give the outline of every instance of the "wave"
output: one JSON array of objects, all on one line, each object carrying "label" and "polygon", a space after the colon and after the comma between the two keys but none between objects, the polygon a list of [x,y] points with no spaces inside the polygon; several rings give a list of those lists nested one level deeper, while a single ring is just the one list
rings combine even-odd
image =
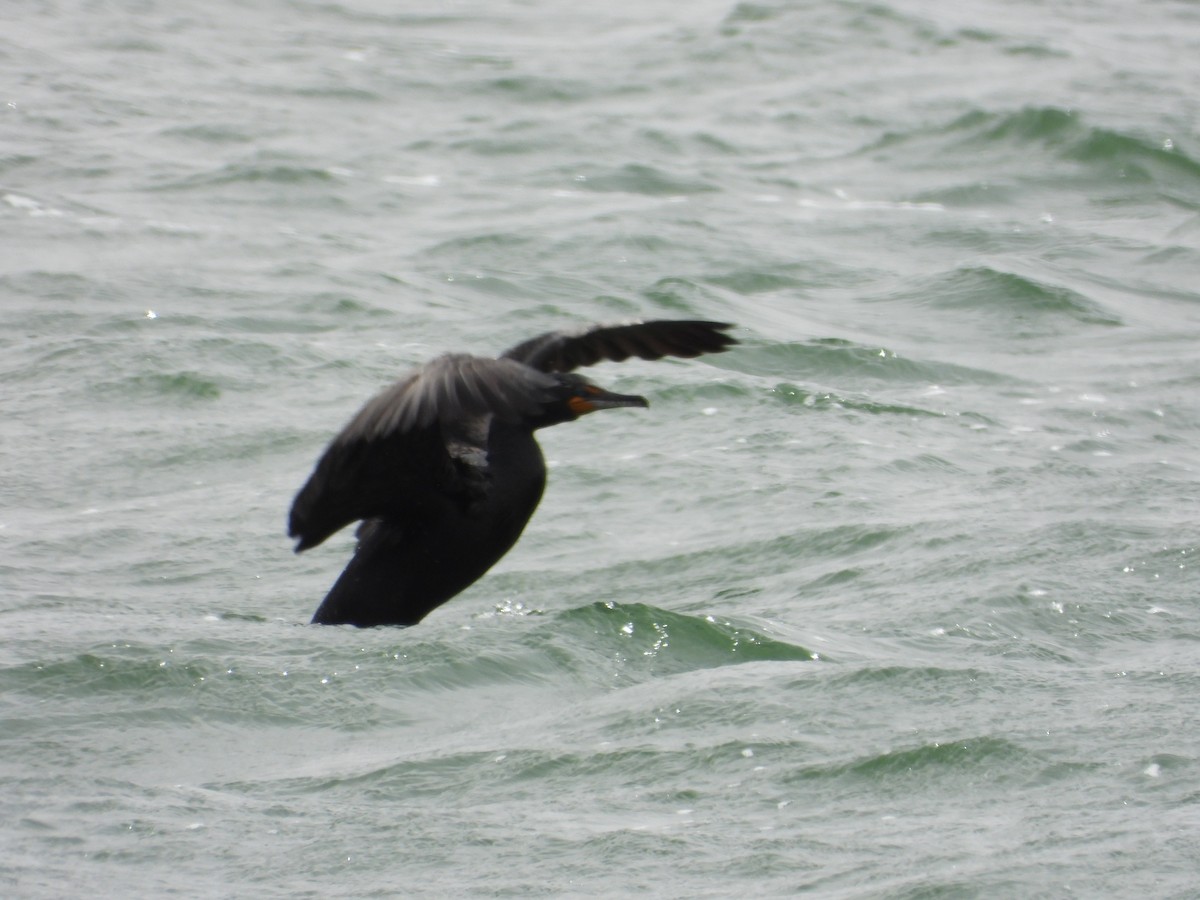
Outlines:
[{"label": "wave", "polygon": [[[854,155],[874,160],[885,156],[889,165],[918,170],[934,166],[951,173],[959,166],[971,181],[936,187],[915,194],[913,200],[959,206],[977,203],[991,207],[1025,187],[1087,189],[1096,195],[1096,203],[1103,203],[1121,185],[1152,185],[1163,199],[1190,209],[1200,208],[1200,162],[1168,135],[1133,133],[1097,124],[1075,110],[1044,106],[1000,112],[974,109],[939,127],[920,126],[906,131],[891,131],[859,149]],[[980,181],[980,171],[992,173],[989,179]]]},{"label": "wave", "polygon": [[905,300],[939,309],[975,311],[993,317],[1013,331],[1053,329],[1056,318],[1085,325],[1120,326],[1123,321],[1099,303],[1072,288],[987,265],[959,267],[922,280],[888,296],[888,301]]},{"label": "wave", "polygon": [[1088,123],[1084,116],[1073,111],[1052,107],[1029,107],[1010,113],[971,112],[952,123],[946,130],[948,134],[965,133],[967,142],[993,144],[999,143],[1021,146],[1040,145],[1061,158],[1101,167],[1108,171],[1119,166],[1127,177],[1141,175],[1147,180],[1154,180],[1155,175],[1168,172],[1200,179],[1200,164],[1169,139],[1127,133]]},{"label": "wave", "polygon": [[43,699],[74,699],[102,693],[131,692],[146,698],[146,692],[164,689],[170,692],[182,687],[189,687],[213,671],[199,659],[179,664],[168,663],[162,650],[126,644],[113,646],[96,648],[71,656],[44,662],[28,662],[5,667],[2,674],[6,691],[30,691]]},{"label": "wave", "polygon": [[[987,370],[946,363],[921,361],[905,358],[884,347],[866,346],[842,339],[827,338],[801,342],[771,344],[767,346],[739,348],[735,361],[737,369],[748,374],[809,380],[840,378],[902,384],[972,384],[993,385],[1007,382],[1009,378]],[[787,400],[812,405],[814,395],[788,385],[779,389],[780,396]],[[838,397],[838,403],[859,403],[865,411],[918,413],[927,411],[905,408],[899,409]],[[717,358],[712,365],[723,366],[729,363]]]},{"label": "wave", "polygon": [[221,396],[221,389],[218,383],[196,372],[182,372],[164,373],[146,373],[95,385],[93,390],[97,395],[120,397],[166,398],[175,401],[204,401],[215,400]]},{"label": "wave", "polygon": [[337,183],[338,176],[325,167],[298,165],[282,161],[257,161],[226,164],[216,169],[157,185],[155,190],[186,190],[233,185],[257,184],[291,186]]},{"label": "wave", "polygon": [[608,651],[628,659],[639,657],[653,664],[657,674],[715,667],[751,661],[812,661],[816,656],[804,647],[771,637],[762,631],[721,617],[691,615],[664,610],[648,604],[603,601],[557,614],[554,626],[587,637],[591,652]]},{"label": "wave", "polygon": [[929,776],[941,778],[983,773],[990,779],[995,779],[1006,773],[1026,779],[1032,776],[1031,762],[1038,762],[1030,751],[1007,739],[984,735],[972,738],[930,742],[903,749],[892,749],[879,753],[865,754],[849,760],[820,763],[803,766],[781,778],[783,783],[845,777],[873,782],[914,779]]},{"label": "wave", "polygon": [[616,192],[660,196],[692,195],[717,190],[714,186],[702,180],[671,174],[652,166],[640,164],[629,164],[587,175],[586,180],[576,183],[579,189],[597,192]]}]

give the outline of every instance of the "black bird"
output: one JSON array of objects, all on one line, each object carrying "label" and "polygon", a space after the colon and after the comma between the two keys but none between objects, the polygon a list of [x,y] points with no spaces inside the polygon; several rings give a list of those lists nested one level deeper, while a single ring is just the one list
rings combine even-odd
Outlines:
[{"label": "black bird", "polygon": [[649,405],[643,397],[611,393],[570,372],[605,360],[687,358],[724,350],[737,341],[725,333],[730,324],[687,320],[641,322],[543,334],[509,349],[497,359],[450,353],[434,359],[368,401],[330,444],[292,504],[288,534],[297,539],[296,553],[317,545],[344,526],[362,519],[355,554],[311,620],[320,624],[412,625],[476,581],[514,545],[539,502],[545,485],[545,464],[533,431],[600,409]]}]

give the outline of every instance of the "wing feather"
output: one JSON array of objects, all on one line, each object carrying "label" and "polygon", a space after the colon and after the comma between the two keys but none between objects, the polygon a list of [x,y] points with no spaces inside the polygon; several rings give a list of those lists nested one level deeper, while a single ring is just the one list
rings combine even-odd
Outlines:
[{"label": "wing feather", "polygon": [[668,356],[691,358],[707,353],[722,352],[738,341],[724,332],[733,326],[727,323],[698,320],[651,320],[604,326],[590,326],[581,330],[548,332],[511,348],[502,355],[502,359],[511,359],[543,372],[567,372],[605,360],[619,362],[634,356],[647,360],[656,360]]},{"label": "wing feather", "polygon": [[360,519],[382,518],[403,525],[433,514],[449,498],[467,502],[484,484],[487,425],[493,415],[511,421],[536,412],[546,400],[554,378],[514,361],[455,354],[438,357],[371,398],[331,442],[293,503],[289,519],[289,534],[297,539],[297,552],[318,545],[341,528]]}]

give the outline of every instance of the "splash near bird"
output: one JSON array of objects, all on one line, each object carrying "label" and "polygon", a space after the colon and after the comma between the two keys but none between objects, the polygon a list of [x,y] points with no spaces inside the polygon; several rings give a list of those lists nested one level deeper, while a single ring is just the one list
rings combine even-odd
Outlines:
[{"label": "splash near bird", "polygon": [[723,332],[733,326],[720,322],[660,320],[543,334],[510,349],[496,359],[454,353],[435,358],[368,401],[328,446],[290,508],[289,535],[297,539],[296,553],[314,547],[351,522],[360,521],[355,554],[314,615],[313,624],[412,625],[475,582],[514,545],[541,499],[547,473],[534,431],[602,409],[649,406],[644,397],[611,393],[572,373],[578,367],[636,357],[652,361],[667,356],[689,358],[725,350],[738,341]]}]

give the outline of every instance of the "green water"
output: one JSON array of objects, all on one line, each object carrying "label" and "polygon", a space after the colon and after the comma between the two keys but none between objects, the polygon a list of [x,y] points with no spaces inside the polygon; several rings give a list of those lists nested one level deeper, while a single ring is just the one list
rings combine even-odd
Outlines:
[{"label": "green water", "polygon": [[[836,898],[1193,897],[1197,892],[1200,619],[1196,583],[1200,190],[1200,14],[1187,4],[812,3],[458,4],[436,12],[364,0],[335,4],[271,1],[260,4],[17,4],[0,39],[0,323],[0,892],[11,897],[812,896]],[[305,624],[352,551],[350,533],[297,557],[283,532],[286,509],[327,440],[376,389],[444,349],[492,354],[551,327],[638,317],[704,317],[737,323],[738,349],[702,360],[606,365],[588,373],[607,388],[647,395],[650,410],[616,410],[542,433],[551,485],[524,538],[492,573],[412,630],[319,628]]]}]

